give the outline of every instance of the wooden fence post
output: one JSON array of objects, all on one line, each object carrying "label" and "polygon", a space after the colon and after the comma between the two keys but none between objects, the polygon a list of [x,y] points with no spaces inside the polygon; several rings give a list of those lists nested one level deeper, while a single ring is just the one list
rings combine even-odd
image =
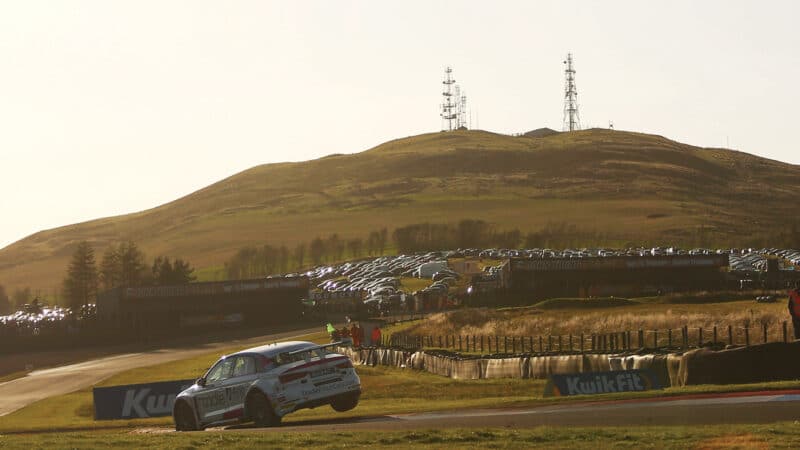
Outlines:
[{"label": "wooden fence post", "polygon": [[703,345],[703,329],[701,326],[698,330],[698,347],[702,347]]},{"label": "wooden fence post", "polygon": [[580,352],[583,353],[584,351],[584,343],[585,337],[583,333],[581,333],[580,338]]},{"label": "wooden fence post", "polygon": [[533,336],[529,336],[529,349],[530,353],[535,353],[535,348],[534,343]]},{"label": "wooden fence post", "polygon": [[713,344],[716,345],[718,340],[718,336],[717,327],[718,326],[714,325],[713,330]]},{"label": "wooden fence post", "polygon": [[645,348],[646,342],[645,344],[644,337],[644,330],[640,329],[638,331],[638,347],[641,348]]},{"label": "wooden fence post", "polygon": [[573,350],[573,336],[571,333],[569,336],[569,351],[572,352]]},{"label": "wooden fence post", "polygon": [[561,352],[562,352],[563,349],[562,344],[562,337],[560,334],[558,337],[558,351]]},{"label": "wooden fence post", "polygon": [[459,335],[458,338],[458,346],[459,352],[461,352],[463,351],[462,342],[462,335]]},{"label": "wooden fence post", "polygon": [[516,341],[515,336],[512,336],[511,343],[512,350],[512,354],[515,354],[516,352]]},{"label": "wooden fence post", "polygon": [[783,337],[783,341],[784,343],[788,342],[788,331],[787,322],[785,321],[783,321],[782,326]]},{"label": "wooden fence post", "polygon": [[525,354],[525,340],[524,336],[521,336],[520,341],[521,349],[521,353]]},{"label": "wooden fence post", "polygon": [[543,336],[540,335],[539,338],[539,343],[540,353],[544,353],[544,347],[543,340]]},{"label": "wooden fence post", "polygon": [[548,352],[552,352],[553,347],[552,336],[553,335],[548,335]]},{"label": "wooden fence post", "polygon": [[734,346],[732,327],[732,325],[728,325],[728,344],[732,346],[733,344]]},{"label": "wooden fence post", "polygon": [[478,336],[474,335],[472,337],[472,342],[473,346],[472,351],[475,352],[476,352],[477,349],[476,344],[477,337]]},{"label": "wooden fence post", "polygon": [[443,348],[443,342],[441,334],[439,337],[438,335],[438,343],[440,348]]},{"label": "wooden fence post", "polygon": [[481,335],[480,340],[480,349],[481,353],[484,353],[484,340],[485,336],[483,335]]},{"label": "wooden fence post", "polygon": [[499,337],[497,336],[495,336],[495,353],[499,353]]},{"label": "wooden fence post", "polygon": [[682,327],[683,347],[684,349],[688,349],[689,345],[688,326],[689,325],[684,325],[683,329]]},{"label": "wooden fence post", "polygon": [[763,325],[763,342],[765,345],[768,341],[768,326],[765,322]]},{"label": "wooden fence post", "polygon": [[668,347],[671,348],[672,346],[672,330],[671,328],[667,330],[668,343]]}]

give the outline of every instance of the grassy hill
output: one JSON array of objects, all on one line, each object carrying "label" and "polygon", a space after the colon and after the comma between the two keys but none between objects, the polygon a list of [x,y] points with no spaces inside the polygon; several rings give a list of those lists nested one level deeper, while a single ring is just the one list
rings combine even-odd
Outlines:
[{"label": "grassy hill", "polygon": [[335,232],[345,238],[365,236],[370,230],[422,222],[454,223],[463,218],[482,219],[502,229],[538,230],[550,223],[565,223],[604,236],[610,245],[632,242],[696,245],[700,229],[708,243],[741,243],[754,233],[787,225],[800,199],[800,167],[729,150],[697,148],[652,135],[596,129],[570,133],[537,132],[515,137],[480,131],[433,133],[391,141],[357,154],[329,156],[306,162],[261,165],[230,177],[176,201],[138,213],[95,220],[36,233],[0,250],[0,282],[10,290],[21,285],[46,290],[59,286],[76,242],[90,240],[99,256],[107,245],[125,238],[136,241],[149,256],[164,255],[185,257],[198,267],[219,265],[244,245],[290,245]]}]

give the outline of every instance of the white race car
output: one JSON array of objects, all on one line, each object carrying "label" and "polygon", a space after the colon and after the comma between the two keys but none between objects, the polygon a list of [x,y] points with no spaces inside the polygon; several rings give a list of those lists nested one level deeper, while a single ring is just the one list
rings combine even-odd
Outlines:
[{"label": "white race car", "polygon": [[342,343],[319,345],[310,342],[294,341],[267,345],[224,356],[207,371],[194,385],[180,393],[176,398],[173,409],[173,416],[177,431],[202,430],[206,427],[251,421],[257,426],[275,426],[279,424],[283,416],[296,410],[330,404],[335,411],[343,412],[357,407],[361,392],[360,380],[348,356],[329,352],[328,348]]}]

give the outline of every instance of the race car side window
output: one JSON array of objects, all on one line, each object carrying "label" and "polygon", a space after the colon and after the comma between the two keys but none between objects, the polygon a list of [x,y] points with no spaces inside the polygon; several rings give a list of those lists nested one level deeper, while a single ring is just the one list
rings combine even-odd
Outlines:
[{"label": "race car side window", "polygon": [[225,358],[217,363],[212,369],[210,369],[206,378],[206,384],[212,384],[224,380],[230,377],[232,373],[233,366],[236,358]]},{"label": "race car side window", "polygon": [[249,356],[240,356],[236,358],[236,360],[233,369],[233,377],[237,377],[250,375],[255,374],[256,370],[255,362],[253,357]]},{"label": "race car side window", "polygon": [[276,365],[273,360],[262,355],[258,355],[257,358],[259,369],[259,371],[264,372],[274,369]]}]

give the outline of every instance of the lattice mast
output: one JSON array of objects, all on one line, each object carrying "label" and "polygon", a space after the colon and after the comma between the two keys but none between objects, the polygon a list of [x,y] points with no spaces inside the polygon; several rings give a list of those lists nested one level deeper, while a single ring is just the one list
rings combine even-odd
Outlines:
[{"label": "lattice mast", "polygon": [[442,131],[451,131],[457,128],[458,117],[457,110],[459,100],[454,94],[454,89],[455,79],[452,78],[452,71],[451,67],[446,67],[445,71],[445,75],[443,83],[444,87],[442,95],[443,95],[443,102],[441,105]]},{"label": "lattice mast", "polygon": [[573,131],[580,130],[580,122],[577,99],[577,91],[575,83],[575,71],[573,63],[572,54],[568,52],[567,59],[563,62],[566,66],[565,71],[565,96],[563,122],[563,131]]},{"label": "lattice mast", "polygon": [[458,117],[458,129],[468,129],[467,116],[468,116],[467,105],[467,97],[464,91],[461,91],[459,87],[459,93],[458,100],[459,98]]}]

